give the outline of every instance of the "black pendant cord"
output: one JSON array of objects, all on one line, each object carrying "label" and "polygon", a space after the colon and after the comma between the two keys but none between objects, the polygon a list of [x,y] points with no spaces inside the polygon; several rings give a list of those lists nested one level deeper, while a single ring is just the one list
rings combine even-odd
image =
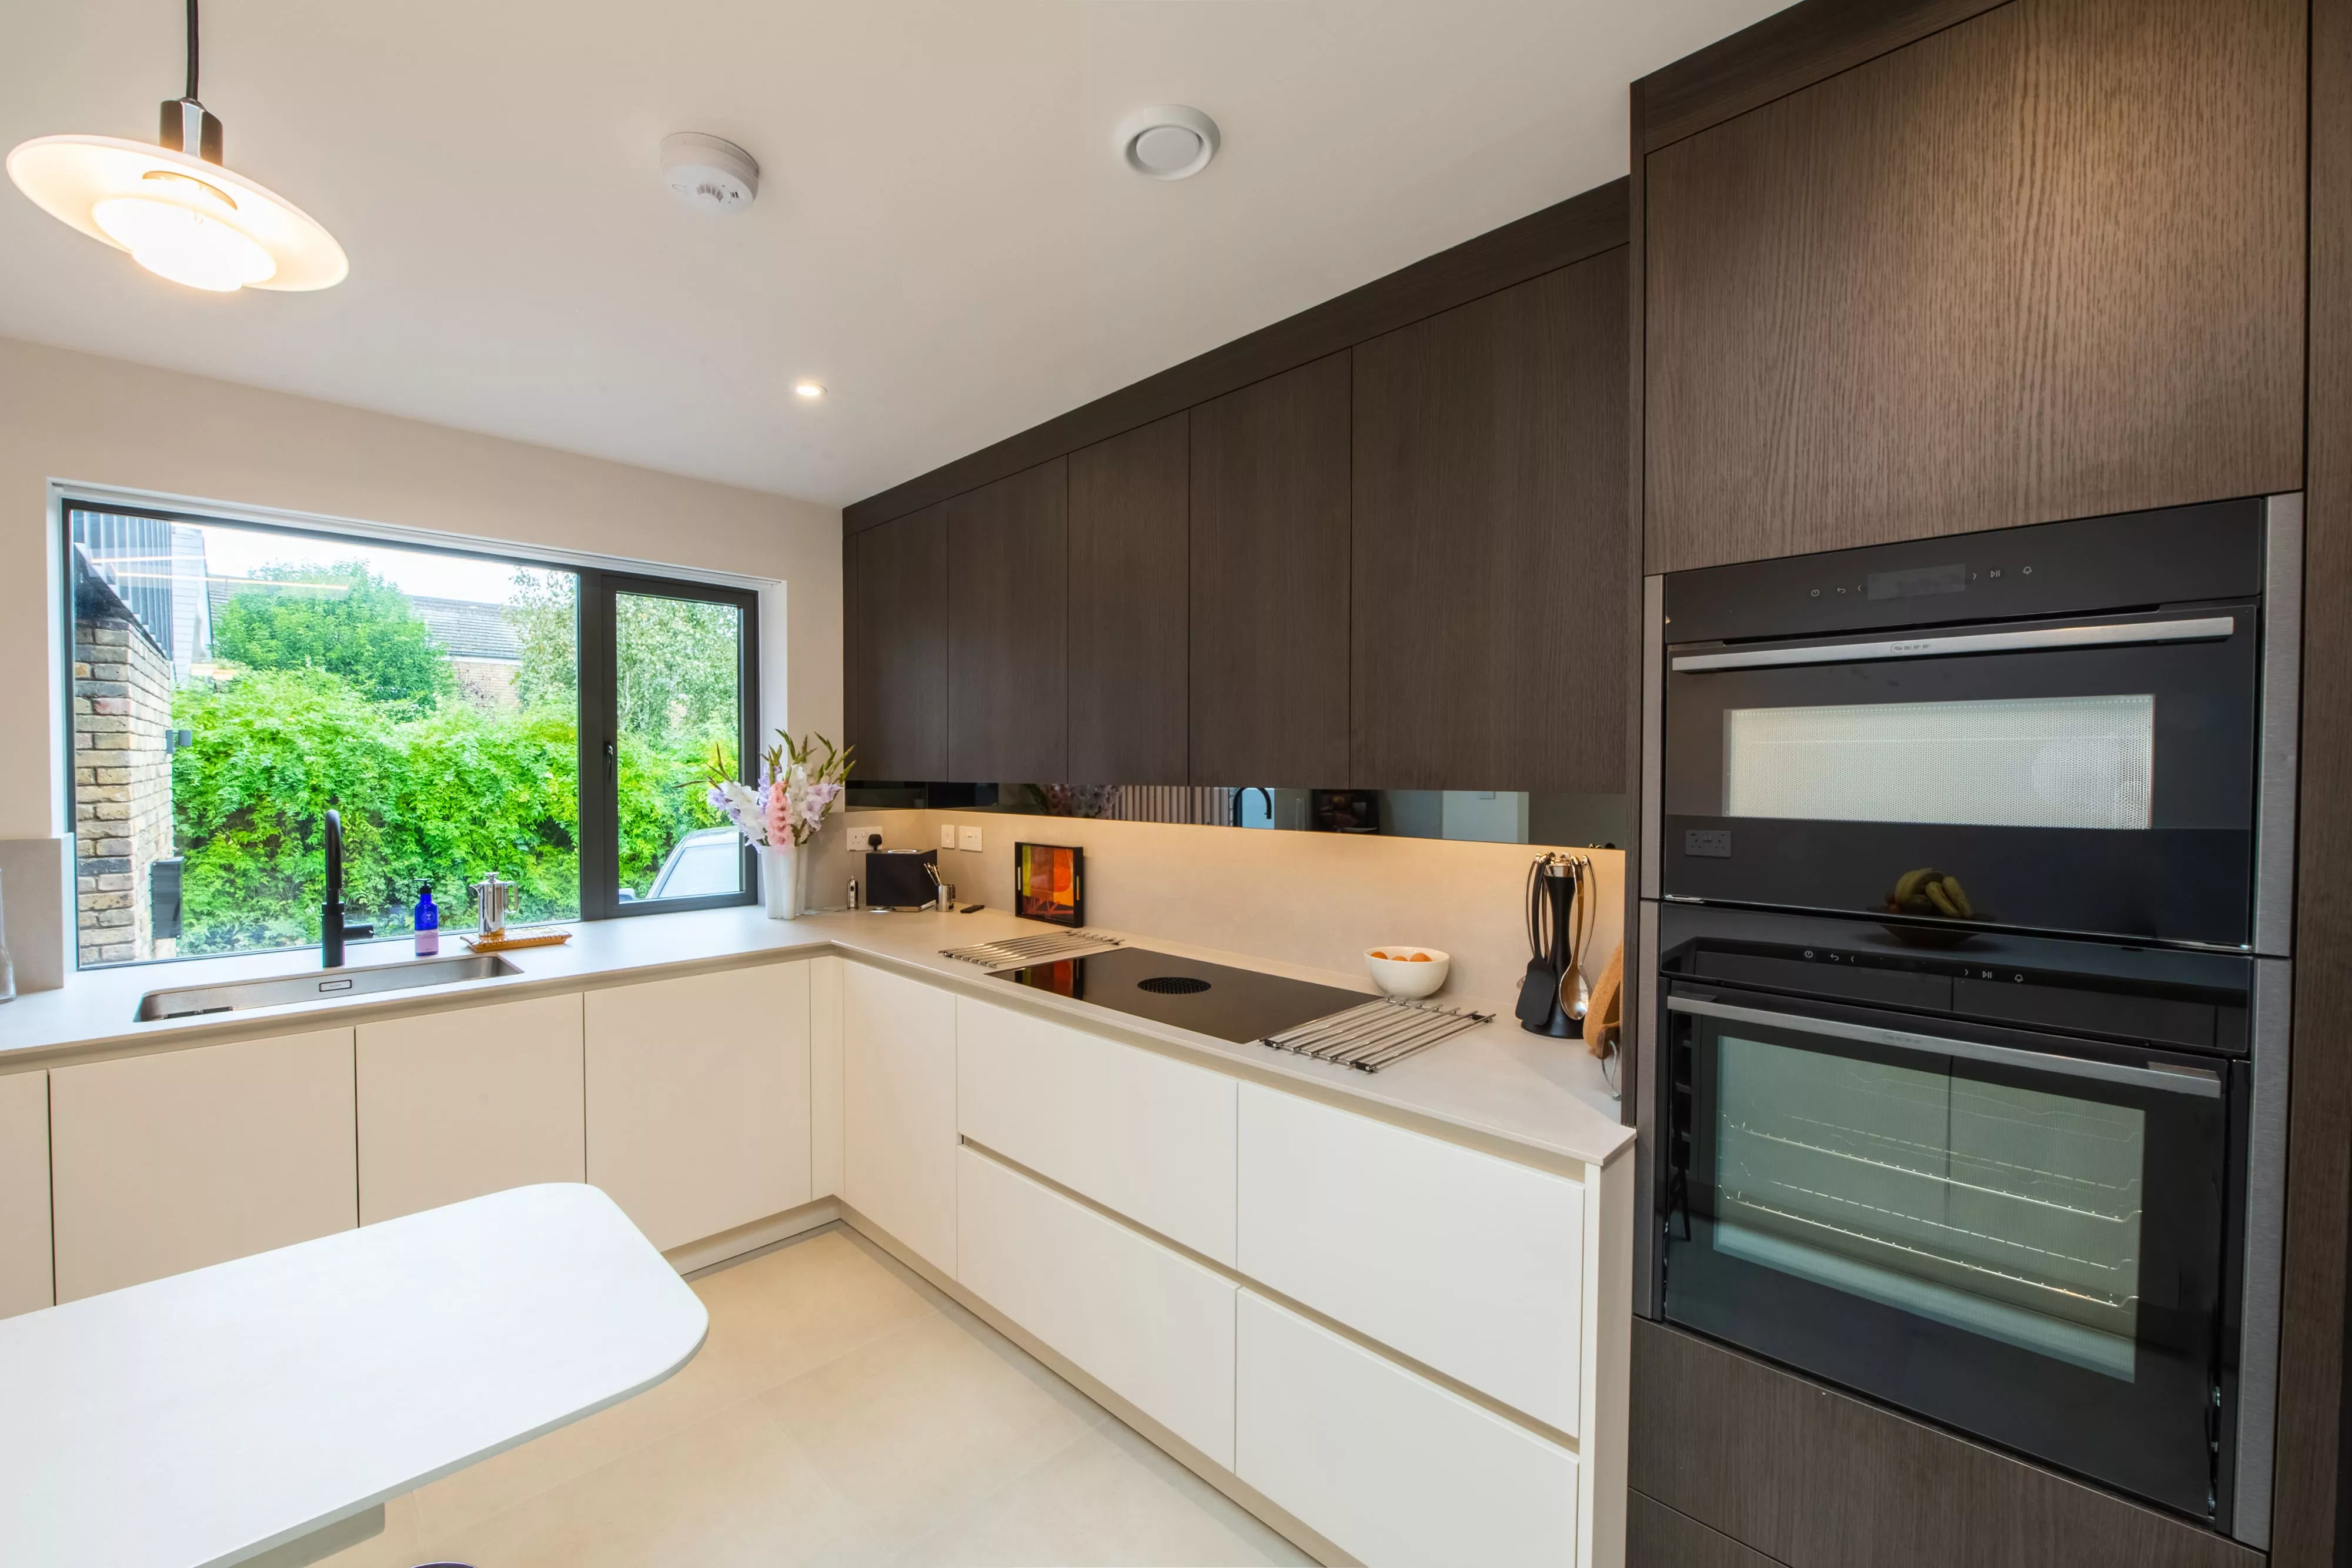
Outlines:
[{"label": "black pendant cord", "polygon": [[199,66],[199,30],[198,0],[186,0],[186,68],[184,101],[198,102]]}]

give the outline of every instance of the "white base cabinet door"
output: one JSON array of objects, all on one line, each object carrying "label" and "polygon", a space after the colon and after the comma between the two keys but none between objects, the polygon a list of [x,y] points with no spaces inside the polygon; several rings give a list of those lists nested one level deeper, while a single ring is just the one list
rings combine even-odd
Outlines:
[{"label": "white base cabinet door", "polygon": [[1402,1354],[1573,1437],[1580,1424],[1585,1196],[1583,1184],[1255,1084],[1240,1091],[1239,1272]]},{"label": "white base cabinet door", "polygon": [[958,998],[956,1014],[959,1124],[961,1134],[1229,1268],[1234,1261],[1235,1081],[1224,1075],[986,1003]]},{"label": "white base cabinet door", "polygon": [[798,1207],[811,1198],[809,966],[794,961],[590,991],[585,998],[586,1178],[607,1193],[659,1249],[672,1249]]},{"label": "white base cabinet door", "polygon": [[1579,1479],[1576,1455],[1244,1289],[1237,1306],[1236,1474],[1370,1568],[1421,1568],[1439,1564],[1560,1568],[1576,1563]]},{"label": "white base cabinet door", "polygon": [[35,1071],[0,1077],[0,1318],[53,1304],[48,1082],[47,1072]]},{"label": "white base cabinet door", "polygon": [[520,1186],[585,1180],[583,998],[568,995],[488,1005],[362,1025],[356,1030],[360,1220],[368,1224]]},{"label": "white base cabinet door", "polygon": [[855,1209],[950,1277],[956,1274],[957,1105],[954,998],[942,990],[852,961],[843,976],[843,1196]]},{"label": "white base cabinet door", "polygon": [[358,1223],[353,1030],[344,1028],[57,1068],[50,1076],[57,1296],[62,1302],[352,1228]]},{"label": "white base cabinet door", "polygon": [[1234,1286],[1225,1278],[968,1147],[960,1152],[959,1282],[1221,1465],[1234,1467]]}]

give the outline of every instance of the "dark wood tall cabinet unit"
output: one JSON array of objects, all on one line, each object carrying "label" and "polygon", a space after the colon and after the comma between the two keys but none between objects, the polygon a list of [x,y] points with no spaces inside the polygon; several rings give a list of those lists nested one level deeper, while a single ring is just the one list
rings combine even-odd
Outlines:
[{"label": "dark wood tall cabinet unit", "polygon": [[1069,775],[1074,781],[1178,786],[1188,782],[1188,566],[1189,422],[1181,413],[1072,453],[1068,457],[1069,596]]},{"label": "dark wood tall cabinet unit", "polygon": [[1350,492],[1350,368],[1343,351],[1196,406],[1190,413],[1190,768],[1192,782],[1204,785],[1343,786],[1349,782],[1349,714]]},{"label": "dark wood tall cabinet unit", "polygon": [[2281,1366],[2290,1370],[2280,1389],[2273,1562],[2281,1568],[2352,1562],[2352,1409],[2347,1409],[2347,1225],[2352,1214],[2352,967],[2343,956],[2352,946],[2352,729],[2342,719],[2352,702],[2352,0],[2316,0],[2312,7],[2311,320],[2302,744],[2300,760],[2295,990]]},{"label": "dark wood tall cabinet unit", "polygon": [[[2249,495],[2307,491],[2305,658],[2284,1269],[2268,1562],[2287,1568],[2342,1563],[2346,1267],[2352,1062],[2341,1044],[2351,992],[2330,936],[2352,927],[2344,895],[2348,751],[2322,717],[2333,626],[2352,597],[2336,503],[2352,495],[2342,394],[2352,357],[2352,0],[1805,0],[1633,85],[1631,536],[1649,573]],[[1793,1568],[1873,1564],[2255,1565],[2264,1558],[2242,1543],[1657,1322],[1635,1323],[1632,1414],[1634,1568],[1724,1557],[1705,1529]],[[1629,1106],[1649,1091],[1639,1037],[1625,1066]],[[1629,979],[1656,956],[1629,950]]]},{"label": "dark wood tall cabinet unit", "polygon": [[[1823,1386],[1668,1326],[1635,1322],[1632,1345],[1636,1407],[1628,1467],[1635,1494],[1727,1535],[1790,1568],[2262,1568],[2262,1554],[2161,1512]],[[1687,1529],[1650,1531],[1656,1552],[1628,1557],[1628,1568],[1690,1568],[1681,1551]]]},{"label": "dark wood tall cabinet unit", "polygon": [[1641,146],[1645,311],[1644,452],[1648,570],[1657,571],[2297,488],[2302,482],[2306,0],[2015,0],[1695,131],[1688,109],[1661,126],[1662,143]]},{"label": "dark wood tall cabinet unit", "polygon": [[1058,457],[942,503],[949,575],[947,628],[947,771],[937,776],[962,781],[1068,779],[1066,743],[1067,596],[1066,463]]},{"label": "dark wood tall cabinet unit", "polygon": [[1351,778],[1390,788],[1616,791],[1623,776],[1625,602],[1616,588],[1625,570],[1626,271],[1622,246],[1360,344],[1354,351]]},{"label": "dark wood tall cabinet unit", "polygon": [[847,625],[847,732],[857,751],[856,768],[860,779],[905,780],[944,777],[949,757],[948,716],[947,559],[944,507],[932,506],[856,535],[847,541],[854,557],[845,574],[852,590]]}]

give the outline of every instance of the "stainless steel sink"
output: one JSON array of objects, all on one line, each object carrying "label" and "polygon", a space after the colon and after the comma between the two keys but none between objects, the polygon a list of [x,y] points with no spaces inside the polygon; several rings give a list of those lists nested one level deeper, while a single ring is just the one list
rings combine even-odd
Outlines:
[{"label": "stainless steel sink", "polygon": [[522,971],[502,956],[476,955],[331,969],[240,982],[152,991],[142,997],[133,1019],[147,1021],[286,1005],[326,998],[361,995],[513,976]]}]

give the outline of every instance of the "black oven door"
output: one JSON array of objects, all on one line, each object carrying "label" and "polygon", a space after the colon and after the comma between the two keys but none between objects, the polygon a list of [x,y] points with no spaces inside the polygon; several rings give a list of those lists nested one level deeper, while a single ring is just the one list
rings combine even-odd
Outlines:
[{"label": "black oven door", "polygon": [[2220,1352],[2234,1110],[2245,1098],[2231,1060],[2118,1047],[1676,980],[1664,1004],[1672,1065],[1664,1307],[1669,1320],[1937,1421],[2210,1521],[2215,1518],[2216,1435],[2227,1428]]},{"label": "black oven door", "polygon": [[1662,891],[1670,898],[1895,916],[1922,929],[1967,925],[2239,946],[2252,938],[2260,601],[2235,600],[2159,611],[1752,643],[1681,644],[1666,649]]}]

